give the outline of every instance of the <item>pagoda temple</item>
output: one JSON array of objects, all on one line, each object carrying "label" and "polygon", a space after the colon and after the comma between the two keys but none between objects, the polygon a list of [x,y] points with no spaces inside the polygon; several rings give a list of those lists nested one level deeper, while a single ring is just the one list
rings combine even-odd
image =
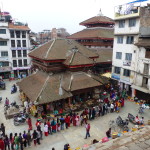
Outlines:
[{"label": "pagoda temple", "polygon": [[73,40],[67,39],[55,39],[46,43],[29,53],[29,55],[32,59],[33,68],[35,70],[33,74],[23,79],[18,83],[21,93],[21,98],[22,102],[27,101],[31,103],[35,106],[46,112],[63,109],[65,111],[70,108],[75,109],[85,104],[88,99],[92,101],[96,94],[96,90],[100,91],[104,84],[108,84],[108,80],[102,78],[95,75],[89,70],[95,65],[96,61],[99,57],[99,55],[91,51],[82,45],[77,42]]},{"label": "pagoda temple", "polygon": [[112,48],[113,46],[113,37],[114,31],[113,26],[114,28],[114,22],[111,18],[104,16],[101,14],[99,14],[99,15],[86,20],[80,23],[80,25],[82,25],[86,27],[86,28],[81,31],[78,32],[73,34],[68,37],[69,39],[73,39],[85,46],[91,48]]}]

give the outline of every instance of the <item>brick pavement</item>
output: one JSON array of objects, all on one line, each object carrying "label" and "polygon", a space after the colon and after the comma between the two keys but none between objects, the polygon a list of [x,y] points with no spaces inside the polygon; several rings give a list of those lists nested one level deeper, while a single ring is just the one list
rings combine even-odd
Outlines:
[{"label": "brick pavement", "polygon": [[[55,149],[58,150],[63,150],[63,148],[64,144],[68,143],[70,144],[72,149],[75,149],[76,147],[80,147],[84,145],[84,144],[88,144],[90,145],[92,140],[95,139],[99,140],[103,138],[105,136],[105,132],[107,131],[109,127],[108,124],[109,120],[116,119],[119,114],[124,120],[127,116],[128,112],[132,113],[134,116],[137,115],[138,107],[135,103],[126,101],[125,103],[125,107],[121,109],[120,113],[113,113],[106,115],[102,117],[97,118],[89,123],[91,123],[91,138],[85,139],[84,140],[85,134],[85,128],[83,127],[72,127],[59,133],[54,134],[44,138],[41,142],[41,145],[34,147],[33,145],[32,148],[27,148],[25,149],[30,149],[35,150],[33,149],[40,150],[49,150],[53,147],[57,148]],[[4,91],[0,91],[0,96],[4,97],[3,98],[3,102],[1,103],[0,104],[0,115],[1,113],[0,119],[0,123],[4,123],[6,127],[6,133],[14,132],[12,133],[19,132],[23,132],[23,130],[27,130],[28,128],[27,124],[22,125],[18,126],[14,126],[13,124],[13,120],[12,119],[8,120],[5,119],[3,109],[5,97],[7,97],[11,100],[10,101],[16,100],[18,104],[19,103],[21,104],[20,100],[19,99],[19,92],[16,93],[11,95],[10,93],[11,85],[16,82],[13,81],[9,82],[9,80],[6,84],[6,90]],[[146,120],[149,118],[149,112],[150,110],[146,110],[143,116],[145,117],[145,121]],[[34,126],[36,119],[32,117],[33,125]],[[131,127],[134,125],[130,123],[129,126]]]}]

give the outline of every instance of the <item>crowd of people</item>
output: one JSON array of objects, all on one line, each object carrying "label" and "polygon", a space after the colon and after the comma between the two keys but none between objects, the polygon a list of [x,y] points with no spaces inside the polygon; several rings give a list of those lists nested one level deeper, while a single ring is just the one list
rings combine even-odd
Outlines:
[{"label": "crowd of people", "polygon": [[[109,113],[118,112],[120,111],[120,108],[124,106],[125,91],[121,92],[117,92],[111,88],[108,95],[107,91],[103,91],[99,100],[99,105],[94,107],[89,108],[85,108],[80,114],[72,111],[66,115],[64,116],[60,116],[58,115],[53,118],[47,119],[49,118],[42,118],[42,122],[39,118],[35,124],[36,128],[37,129],[33,130],[32,121],[30,117],[27,119],[28,127],[29,125],[28,131],[24,131],[23,133],[10,133],[10,135],[5,134],[5,128],[3,124],[2,124],[0,130],[1,128],[2,133],[0,137],[0,149],[3,150],[11,150],[22,150],[27,147],[31,146],[31,141],[33,141],[34,145],[41,144],[41,140],[43,139],[43,134],[44,134],[46,138],[47,136],[61,131],[69,128],[72,126],[81,126],[85,125],[86,132],[85,139],[87,139],[87,137],[90,137],[90,125],[88,121],[89,120],[93,120],[97,117],[103,116]],[[5,102],[6,104],[10,102],[9,101],[8,98]],[[42,123],[43,119],[45,121]],[[55,149],[54,147],[53,150]]]}]

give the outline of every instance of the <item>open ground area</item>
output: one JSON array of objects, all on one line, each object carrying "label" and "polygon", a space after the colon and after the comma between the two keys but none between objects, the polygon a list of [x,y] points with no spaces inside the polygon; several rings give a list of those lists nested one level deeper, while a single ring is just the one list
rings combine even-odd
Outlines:
[{"label": "open ground area", "polygon": [[[47,137],[44,137],[42,141],[41,140],[41,145],[36,145],[38,146],[34,147],[32,142],[32,147],[25,149],[30,149],[35,150],[33,149],[40,150],[50,150],[53,146],[57,150],[63,150],[64,144],[69,143],[72,149],[74,149],[77,147],[81,147],[85,144],[91,144],[92,139],[96,139],[99,140],[106,136],[105,133],[108,130],[109,126],[108,124],[109,120],[115,120],[119,114],[124,120],[127,116],[129,112],[130,113],[134,115],[134,116],[138,114],[138,108],[139,106],[133,102],[125,101],[125,107],[121,109],[120,113],[110,113],[101,117],[99,117],[92,121],[90,121],[91,125],[91,137],[87,139],[83,139],[85,138],[85,128],[84,126],[74,127],[72,126],[68,129],[63,130],[65,131],[61,131]],[[0,96],[2,96],[3,100],[0,104],[0,113],[1,115],[0,119],[0,123],[4,123],[6,127],[6,133],[8,134],[11,132],[15,133],[16,132],[18,133],[28,129],[28,125],[26,124],[18,126],[14,126],[13,121],[13,119],[8,119],[7,121],[4,115],[4,103],[6,96],[12,103],[14,100],[18,103],[16,104],[21,104],[21,102],[19,98],[19,92],[12,94],[10,93],[11,87],[17,81],[6,81],[6,90],[1,90],[0,92]],[[150,118],[149,110],[150,112],[150,110],[146,109],[143,115],[146,121]],[[33,127],[34,129],[35,127],[35,123],[36,119],[32,117]],[[130,123],[129,123],[130,128],[134,125]],[[141,117],[141,115],[138,116]]]}]

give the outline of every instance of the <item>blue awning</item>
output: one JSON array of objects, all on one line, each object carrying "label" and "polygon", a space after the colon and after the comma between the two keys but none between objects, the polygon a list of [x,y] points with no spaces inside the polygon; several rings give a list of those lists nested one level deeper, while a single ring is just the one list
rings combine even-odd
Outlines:
[{"label": "blue awning", "polygon": [[133,1],[126,4],[129,4],[134,3],[138,3],[146,1],[149,1],[147,0],[135,0],[137,1]]}]

